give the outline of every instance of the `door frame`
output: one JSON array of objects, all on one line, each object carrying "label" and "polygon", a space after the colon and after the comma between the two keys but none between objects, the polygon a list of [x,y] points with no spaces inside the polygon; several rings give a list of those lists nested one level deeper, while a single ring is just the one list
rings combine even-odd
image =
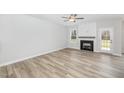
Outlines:
[{"label": "door frame", "polygon": [[[100,28],[99,31],[100,33],[99,34],[100,38],[99,36],[100,43],[99,47],[100,46],[99,50],[100,48],[100,52],[102,52],[112,54],[113,52],[113,47],[114,41],[113,43],[114,39],[113,37],[114,35],[114,29],[111,27],[107,28]],[[110,32],[111,45],[110,51],[104,50],[101,49],[101,42],[102,44],[101,40],[102,42],[101,35],[104,30],[109,30]]]}]

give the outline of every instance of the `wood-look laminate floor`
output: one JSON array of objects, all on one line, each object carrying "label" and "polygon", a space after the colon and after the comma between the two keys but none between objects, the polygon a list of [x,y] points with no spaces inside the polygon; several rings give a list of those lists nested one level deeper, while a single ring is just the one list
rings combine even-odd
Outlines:
[{"label": "wood-look laminate floor", "polygon": [[107,78],[105,77],[112,78],[116,77],[120,78],[124,78],[124,55],[120,57],[113,56],[101,53],[96,53],[83,51],[72,49],[65,49],[58,51],[44,55],[34,58],[26,60],[22,62],[20,62],[6,66],[2,67],[0,67],[0,77],[7,78],[5,77],[12,78],[74,78],[102,78],[100,77]]}]

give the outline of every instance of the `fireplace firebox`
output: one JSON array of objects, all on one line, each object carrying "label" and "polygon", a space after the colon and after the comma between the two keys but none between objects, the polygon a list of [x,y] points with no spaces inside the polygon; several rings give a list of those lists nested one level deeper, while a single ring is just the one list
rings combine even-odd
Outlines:
[{"label": "fireplace firebox", "polygon": [[83,50],[94,51],[94,42],[90,40],[80,40],[80,49]]}]

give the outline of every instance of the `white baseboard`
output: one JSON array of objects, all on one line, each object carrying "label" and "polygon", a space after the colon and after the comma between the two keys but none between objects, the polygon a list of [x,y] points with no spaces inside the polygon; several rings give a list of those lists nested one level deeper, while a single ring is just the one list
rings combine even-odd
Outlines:
[{"label": "white baseboard", "polygon": [[[116,56],[122,56],[122,54],[114,53],[110,54]],[[71,47],[67,47],[70,48],[81,50],[79,48]],[[101,53],[101,51],[95,50],[94,51],[94,52],[99,53]]]},{"label": "white baseboard", "polygon": [[18,59],[19,60],[16,60],[5,62],[1,64],[0,63],[0,67],[12,64],[24,61],[25,60],[39,56],[43,55],[57,51],[67,48],[65,46],[64,48],[60,48],[48,51],[49,52],[45,52],[37,54],[30,56]]},{"label": "white baseboard", "polygon": [[[122,56],[122,54],[115,53],[111,53],[111,55],[116,56]],[[99,51],[95,51],[93,52],[102,53]]]},{"label": "white baseboard", "polygon": [[122,56],[122,54],[114,53],[111,55],[118,56]]},{"label": "white baseboard", "polygon": [[69,48],[76,49],[80,50],[80,48],[76,47],[67,47]]}]

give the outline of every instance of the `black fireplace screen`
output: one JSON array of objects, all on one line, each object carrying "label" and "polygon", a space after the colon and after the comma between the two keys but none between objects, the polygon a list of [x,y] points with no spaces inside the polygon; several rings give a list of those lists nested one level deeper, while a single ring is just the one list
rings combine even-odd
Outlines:
[{"label": "black fireplace screen", "polygon": [[83,50],[94,51],[94,47],[92,46],[94,46],[94,42],[93,41],[85,40],[81,40],[80,43],[80,49]]}]

